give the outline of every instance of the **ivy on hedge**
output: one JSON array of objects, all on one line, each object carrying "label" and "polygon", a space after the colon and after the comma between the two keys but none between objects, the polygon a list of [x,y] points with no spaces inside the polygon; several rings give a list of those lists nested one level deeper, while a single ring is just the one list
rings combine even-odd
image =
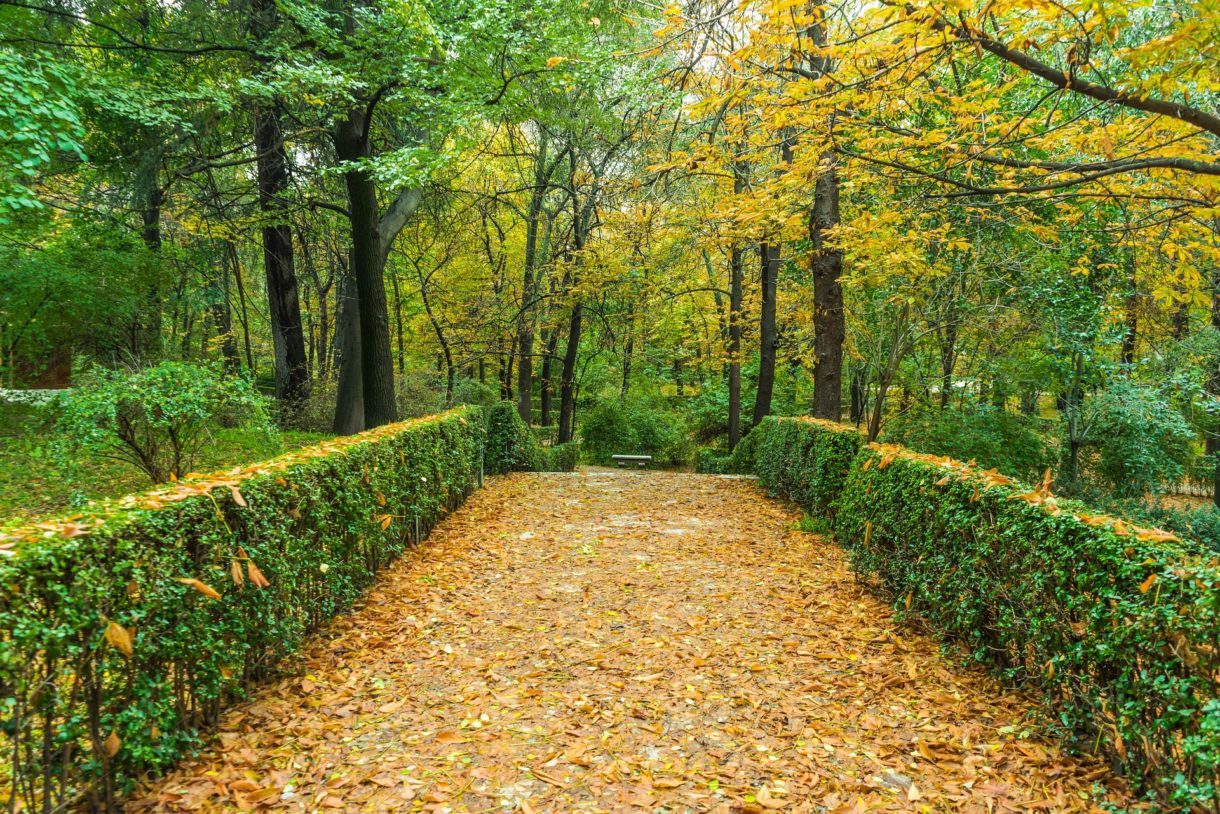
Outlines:
[{"label": "ivy on hedge", "polygon": [[373,580],[377,571],[422,537],[442,514],[459,504],[478,481],[485,425],[477,409],[468,408],[392,425],[298,451],[264,463],[198,478],[105,504],[86,515],[0,533],[0,723],[7,736],[2,758],[11,766],[12,806],[58,811],[82,802],[94,810],[114,810],[118,794],[140,774],[165,768],[193,746],[226,704],[268,673],[274,662],[296,649],[306,634],[351,604]]},{"label": "ivy on hedge", "polygon": [[814,512],[831,511],[835,534],[848,550],[856,570],[872,576],[900,607],[918,614],[944,634],[965,644],[974,660],[988,664],[1009,680],[1039,690],[1070,738],[1084,749],[1101,751],[1154,798],[1177,809],[1217,810],[1220,800],[1220,566],[1211,551],[1161,530],[1143,528],[1052,495],[1049,481],[1033,489],[1005,476],[945,458],[918,454],[895,445],[864,444],[852,428],[804,419],[777,419],[763,424],[756,469],[762,483]]}]

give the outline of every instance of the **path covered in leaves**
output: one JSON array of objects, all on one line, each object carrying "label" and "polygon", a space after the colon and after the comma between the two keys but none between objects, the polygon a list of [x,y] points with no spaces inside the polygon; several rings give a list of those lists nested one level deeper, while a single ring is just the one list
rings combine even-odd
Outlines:
[{"label": "path covered in leaves", "polygon": [[901,623],[851,575],[837,546],[792,528],[799,515],[743,480],[663,473],[518,475],[493,481],[437,529],[426,544],[394,565],[354,613],[337,621],[303,654],[291,675],[228,714],[213,748],[133,798],[128,810],[212,810],[512,812],[612,812],[1088,811],[1119,786],[1103,767],[1066,756],[1030,724],[1028,702],[942,657],[933,641]]}]

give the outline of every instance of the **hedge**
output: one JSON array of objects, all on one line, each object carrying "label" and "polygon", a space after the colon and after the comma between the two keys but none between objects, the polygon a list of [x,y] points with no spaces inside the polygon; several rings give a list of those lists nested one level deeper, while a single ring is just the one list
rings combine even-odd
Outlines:
[{"label": "hedge", "polygon": [[86,514],[0,533],[0,718],[7,738],[1,751],[0,787],[12,789],[5,807],[57,810],[83,804],[94,810],[115,810],[117,796],[141,774],[165,768],[200,741],[200,734],[229,702],[266,675],[277,660],[296,649],[306,634],[351,604],[373,580],[378,570],[423,536],[442,514],[459,504],[478,481],[485,428],[477,409],[468,408],[392,425],[298,451],[262,464],[197,478],[100,506]]},{"label": "hedge", "polygon": [[863,444],[863,435],[853,428],[814,418],[769,418],[755,429],[761,436],[755,443],[755,471],[762,485],[770,491],[784,495],[817,514],[833,513],[833,502],[842,490],[849,465]]},{"label": "hedge", "polygon": [[890,445],[868,444],[852,457],[843,456],[854,430],[796,419],[774,422],[759,447],[759,479],[814,511],[821,505],[833,510],[833,528],[858,571],[871,576],[898,604],[965,646],[972,659],[988,664],[1005,678],[1041,692],[1071,741],[1085,750],[1102,752],[1154,799],[1173,808],[1216,811],[1220,804],[1220,568],[1212,552],[1160,530],[1143,528],[1052,495],[1049,481],[1033,489],[996,472]]}]

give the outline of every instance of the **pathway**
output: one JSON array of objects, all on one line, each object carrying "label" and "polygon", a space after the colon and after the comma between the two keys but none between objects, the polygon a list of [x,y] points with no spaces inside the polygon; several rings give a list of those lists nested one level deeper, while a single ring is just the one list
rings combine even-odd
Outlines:
[{"label": "pathway", "polygon": [[841,549],[817,536],[793,530],[798,513],[765,497],[751,481],[676,474],[595,473],[568,475],[521,474],[494,480],[438,528],[427,543],[392,567],[355,612],[338,620],[303,653],[292,674],[225,716],[215,747],[133,798],[127,810],[207,810],[511,812],[627,812],[1089,811],[1106,788],[1116,800],[1119,786],[1102,766],[1065,756],[1055,741],[1037,736],[1026,701],[942,657],[933,641],[900,622],[850,574]]}]

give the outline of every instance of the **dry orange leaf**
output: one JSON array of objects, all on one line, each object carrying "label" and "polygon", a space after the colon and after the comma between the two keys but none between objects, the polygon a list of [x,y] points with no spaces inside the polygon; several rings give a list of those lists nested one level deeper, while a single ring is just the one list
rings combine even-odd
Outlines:
[{"label": "dry orange leaf", "polygon": [[127,629],[119,625],[113,621],[107,619],[107,626],[105,632],[105,640],[129,658],[133,656],[134,652],[134,638],[132,633]]},{"label": "dry orange leaf", "polygon": [[220,593],[206,584],[199,580],[194,578],[179,578],[175,581],[193,588],[200,593],[213,600],[219,600],[222,598]]}]

